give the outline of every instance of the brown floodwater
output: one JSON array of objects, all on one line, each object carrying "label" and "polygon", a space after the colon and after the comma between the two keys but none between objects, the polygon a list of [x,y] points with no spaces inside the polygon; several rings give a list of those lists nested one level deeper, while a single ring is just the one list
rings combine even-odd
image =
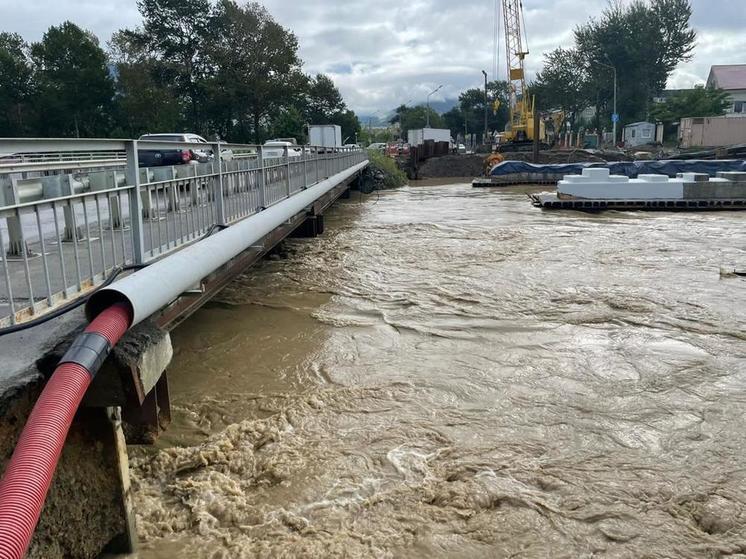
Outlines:
[{"label": "brown floodwater", "polygon": [[175,357],[169,372],[175,420],[156,448],[134,450],[131,463],[143,559],[273,557],[432,557],[673,558],[746,557],[746,281],[727,271],[746,266],[746,213],[550,213],[533,208],[522,190],[479,190],[464,184],[419,185],[341,202],[326,216],[327,233],[317,239],[288,241],[283,258],[265,261],[231,284],[220,296],[174,332]]}]

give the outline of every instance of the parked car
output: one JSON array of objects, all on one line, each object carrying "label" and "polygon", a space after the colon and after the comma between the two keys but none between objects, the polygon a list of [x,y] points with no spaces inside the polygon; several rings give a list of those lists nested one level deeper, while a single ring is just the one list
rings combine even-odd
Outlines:
[{"label": "parked car", "polygon": [[457,145],[457,153],[460,154],[467,154],[467,150],[466,146],[462,143],[461,143]]},{"label": "parked car", "polygon": [[[145,148],[138,151],[139,167],[152,167],[187,164],[204,163],[211,161],[214,157],[213,150],[205,139],[199,135],[187,133],[160,133],[158,134],[145,134],[138,139],[142,141],[165,142],[200,144],[206,144],[204,149],[199,147],[168,149],[147,149],[147,144],[142,144]],[[221,149],[221,159],[225,161],[233,159],[233,152],[229,149]]]},{"label": "parked car", "polygon": [[300,157],[304,150],[293,141],[285,139],[282,140],[268,140],[262,147],[262,157],[265,159],[269,159],[284,158],[285,150],[286,146],[288,149],[288,157]]},{"label": "parked car", "polygon": [[375,151],[384,152],[386,148],[387,144],[385,143],[379,142],[377,143],[372,143],[368,146],[367,150]]}]

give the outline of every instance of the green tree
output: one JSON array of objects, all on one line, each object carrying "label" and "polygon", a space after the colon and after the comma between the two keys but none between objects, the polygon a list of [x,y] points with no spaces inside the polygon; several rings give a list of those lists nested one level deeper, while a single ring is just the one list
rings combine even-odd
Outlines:
[{"label": "green tree", "polygon": [[2,32],[0,36],[0,136],[22,136],[27,129],[28,104],[32,93],[32,71],[27,56],[28,46],[19,35]]},{"label": "green tree", "polygon": [[605,107],[608,115],[609,100],[613,95],[608,65],[617,69],[619,84],[619,111],[625,122],[647,119],[650,100],[653,95],[664,89],[669,76],[680,62],[690,60],[695,43],[696,34],[690,26],[692,11],[690,0],[634,0],[628,5],[618,2],[612,2],[599,18],[575,29],[576,50],[586,58],[590,82],[607,85],[594,88],[598,91],[599,105]]},{"label": "green tree", "polygon": [[300,143],[305,142],[306,136],[306,120],[301,110],[294,106],[282,109],[273,117],[271,125],[271,136],[277,138],[294,138]]},{"label": "green tree", "polygon": [[342,96],[331,78],[323,74],[319,74],[309,80],[306,104],[306,116],[311,124],[325,124],[329,123],[333,116],[342,111],[347,110]]},{"label": "green tree", "polygon": [[536,97],[538,109],[546,111],[556,109],[562,111],[573,127],[580,112],[590,106],[595,95],[592,91],[594,83],[588,70],[587,60],[578,50],[558,48],[545,55],[543,69],[538,73],[535,81],[528,90]]},{"label": "green tree", "polygon": [[458,107],[454,107],[442,115],[446,126],[451,132],[452,137],[456,138],[460,135],[465,135],[466,133],[470,133],[473,131],[468,131],[468,118],[464,112]]},{"label": "green tree", "polygon": [[[481,134],[484,130],[485,101],[487,103],[488,131],[497,132],[504,130],[509,118],[509,85],[503,81],[492,81],[487,84],[487,99],[483,88],[477,88],[469,89],[461,93],[459,97],[459,106],[461,114],[465,118],[469,134]],[[461,122],[461,130],[463,131],[465,122]],[[496,101],[498,104],[496,110]]]},{"label": "green tree", "polygon": [[215,19],[216,26],[215,39],[210,45],[210,57],[215,69],[213,80],[224,93],[224,100],[230,111],[230,120],[235,123],[233,140],[245,141],[251,138],[260,143],[266,136],[264,131],[272,116],[278,114],[282,109],[299,102],[298,97],[308,79],[301,71],[301,62],[298,56],[298,41],[294,34],[285,29],[275,21],[264,7],[253,1],[242,7],[231,0],[222,0],[217,8]]},{"label": "green tree", "polygon": [[38,130],[44,136],[86,136],[109,135],[112,101],[114,94],[113,80],[110,75],[106,56],[95,36],[70,22],[66,22],[57,27],[52,27],[45,33],[41,42],[32,45],[31,54],[35,69],[35,78],[38,91],[36,102],[39,115]]},{"label": "green tree", "polygon": [[303,103],[305,116],[307,124],[336,124],[342,128],[342,137],[352,142],[361,130],[360,123],[354,112],[348,109],[340,92],[330,77],[318,73],[315,77],[309,78]]},{"label": "green tree", "polygon": [[176,131],[184,128],[183,112],[176,88],[169,84],[164,73],[165,68],[158,59],[153,57],[147,44],[138,33],[125,30],[115,34],[109,44],[110,53],[116,64],[115,128],[112,135],[124,137],[137,137],[142,134],[150,132]]},{"label": "green tree", "polygon": [[389,120],[393,124],[399,121],[402,137],[406,139],[408,131],[425,128],[428,120],[428,111],[430,116],[429,117],[430,127],[435,128],[442,128],[446,125],[443,117],[433,109],[423,105],[413,107],[409,107],[402,105],[395,110],[396,114]]},{"label": "green tree", "polygon": [[209,0],[138,0],[137,4],[143,19],[143,29],[128,32],[131,47],[145,48],[147,58],[158,61],[157,71],[163,82],[168,83],[181,102],[184,118],[192,130],[202,131],[204,125],[206,101],[205,82],[211,70],[211,66],[206,47],[214,40],[216,29],[213,12]]},{"label": "green tree", "polygon": [[342,138],[344,143],[354,143],[356,138],[358,142],[360,141],[361,127],[361,123],[353,110],[347,109],[339,112],[333,116],[332,123],[340,126],[342,130]]},{"label": "green tree", "polygon": [[701,117],[720,116],[725,114],[727,109],[730,105],[730,95],[722,89],[714,88],[709,88],[699,85],[693,89],[679,92],[668,98],[665,102],[654,105],[650,112],[653,118],[667,125],[677,124],[682,118],[691,117]]}]

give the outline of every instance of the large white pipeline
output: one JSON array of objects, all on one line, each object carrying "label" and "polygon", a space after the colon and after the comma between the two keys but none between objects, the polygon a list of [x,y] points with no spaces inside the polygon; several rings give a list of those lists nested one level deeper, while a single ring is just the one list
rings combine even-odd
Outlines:
[{"label": "large white pipeline", "polygon": [[90,321],[99,313],[116,302],[128,301],[133,311],[133,326],[144,320],[171,302],[211,273],[241,253],[288,220],[312,205],[315,201],[341,183],[365,168],[369,161],[365,161],[286,199],[226,229],[158,261],[95,293],[86,305],[86,315]]}]

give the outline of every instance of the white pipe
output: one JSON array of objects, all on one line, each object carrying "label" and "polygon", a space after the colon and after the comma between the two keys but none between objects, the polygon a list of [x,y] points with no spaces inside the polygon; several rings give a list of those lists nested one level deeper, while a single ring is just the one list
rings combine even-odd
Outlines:
[{"label": "white pipe", "polygon": [[104,309],[116,302],[128,301],[133,310],[133,326],[144,320],[170,303],[205,277],[248,248],[282,224],[307,208],[322,196],[369,165],[367,160],[331,177],[228,228],[154,263],[95,293],[86,305],[86,315],[90,321]]}]

